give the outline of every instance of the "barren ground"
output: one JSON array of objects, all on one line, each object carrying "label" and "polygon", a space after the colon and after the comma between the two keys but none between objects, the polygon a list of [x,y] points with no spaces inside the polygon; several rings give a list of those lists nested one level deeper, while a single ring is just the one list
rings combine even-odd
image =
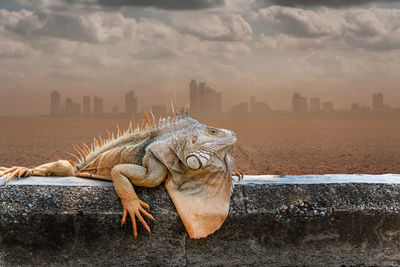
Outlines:
[{"label": "barren ground", "polygon": [[[236,167],[248,174],[313,174],[336,173],[400,173],[400,116],[385,114],[369,116],[361,116],[333,114],[307,115],[302,116],[275,114],[263,117],[253,118],[206,118],[199,120],[213,126],[231,129],[236,132],[238,139],[235,155]],[[91,142],[94,136],[106,136],[105,129],[115,129],[114,124],[117,120],[113,119],[51,118],[29,117],[25,118],[0,118],[0,166],[9,166],[18,165],[31,167],[46,162],[57,160],[57,157],[72,159],[66,152],[73,152],[71,143]],[[125,128],[128,124],[128,120],[119,120],[119,124]]]}]

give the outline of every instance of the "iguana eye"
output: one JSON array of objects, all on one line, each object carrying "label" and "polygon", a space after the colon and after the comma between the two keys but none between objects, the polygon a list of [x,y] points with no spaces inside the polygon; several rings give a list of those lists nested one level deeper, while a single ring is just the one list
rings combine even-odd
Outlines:
[{"label": "iguana eye", "polygon": [[212,128],[208,128],[209,133],[213,135],[216,135],[218,133],[218,129]]}]

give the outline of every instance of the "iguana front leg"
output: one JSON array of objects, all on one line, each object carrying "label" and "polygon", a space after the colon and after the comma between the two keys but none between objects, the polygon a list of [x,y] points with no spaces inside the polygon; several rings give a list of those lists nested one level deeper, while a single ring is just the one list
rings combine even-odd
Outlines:
[{"label": "iguana front leg", "polygon": [[163,181],[164,181],[167,175],[167,168],[153,156],[143,160],[145,161],[145,167],[133,164],[122,164],[114,166],[111,172],[112,179],[114,184],[115,190],[119,197],[120,197],[123,208],[123,216],[121,222],[124,225],[128,212],[131,217],[134,237],[137,238],[137,230],[135,218],[136,216],[148,232],[150,232],[150,228],[143,218],[141,214],[143,214],[149,218],[153,219],[152,215],[147,212],[144,208],[149,209],[149,205],[139,199],[132,185],[132,184],[147,187],[154,187],[159,185]]}]

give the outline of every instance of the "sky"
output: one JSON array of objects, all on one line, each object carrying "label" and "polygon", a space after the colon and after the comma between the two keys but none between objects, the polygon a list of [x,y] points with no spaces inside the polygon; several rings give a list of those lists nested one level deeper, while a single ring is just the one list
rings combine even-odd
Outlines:
[{"label": "sky", "polygon": [[333,101],[336,108],[349,108],[355,101],[370,107],[372,93],[383,92],[385,104],[400,108],[400,1],[390,0],[169,0],[1,0],[0,5],[0,116],[48,114],[49,110],[49,95],[52,90],[58,90],[64,99],[69,96],[80,103],[83,95],[104,97],[106,111],[110,111],[112,105],[118,105],[123,111],[124,93],[135,89],[141,108],[147,109],[151,104],[167,104],[176,91],[178,105],[188,103],[188,87],[190,80],[205,81],[210,87],[222,92],[224,110],[229,110],[232,104],[248,100],[250,95],[256,95],[258,100],[266,101],[273,109],[290,109],[290,97],[297,91],[308,97],[320,96],[322,101]]}]

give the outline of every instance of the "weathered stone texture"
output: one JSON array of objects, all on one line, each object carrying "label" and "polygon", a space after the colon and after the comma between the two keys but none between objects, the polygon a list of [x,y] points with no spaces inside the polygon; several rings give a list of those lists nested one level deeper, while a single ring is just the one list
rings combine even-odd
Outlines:
[{"label": "weathered stone texture", "polygon": [[152,232],[148,233],[139,225],[138,239],[133,238],[131,223],[121,226],[122,206],[112,187],[96,186],[66,186],[8,185],[0,188],[0,266],[31,265],[111,266],[118,265],[253,265],[354,265],[358,264],[373,265],[398,265],[400,261],[400,185],[382,184],[320,184],[296,185],[282,184],[234,185],[230,212],[226,221],[216,233],[204,239],[190,240],[172,202],[163,187],[152,189],[136,189],[142,200],[150,204],[155,220],[150,222]]}]

